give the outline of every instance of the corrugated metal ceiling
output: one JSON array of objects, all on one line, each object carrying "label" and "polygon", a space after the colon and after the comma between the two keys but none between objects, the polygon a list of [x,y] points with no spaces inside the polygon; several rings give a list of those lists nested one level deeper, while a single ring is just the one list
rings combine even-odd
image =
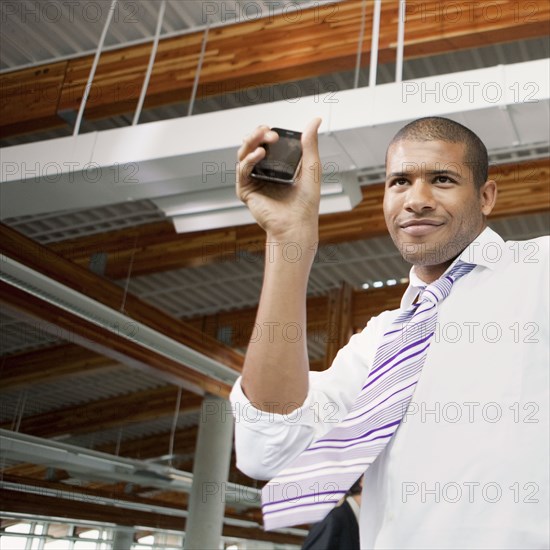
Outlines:
[{"label": "corrugated metal ceiling", "polygon": [[[8,70],[50,62],[66,58],[95,53],[111,4],[111,0],[93,0],[82,2],[69,2],[61,0],[50,0],[46,3],[33,0],[13,0],[0,3],[0,10],[3,31],[0,40],[0,69]],[[294,11],[333,2],[325,0],[287,0],[248,2],[233,0],[167,0],[161,35],[165,37],[199,31],[205,28],[208,22],[211,28],[270,17],[280,12],[290,14]],[[161,1],[153,2],[143,0],[125,0],[117,2],[105,41],[106,50],[149,41],[154,37]]]},{"label": "corrugated metal ceiling", "polygon": [[[173,416],[165,417],[145,422],[125,424],[122,428],[115,428],[72,437],[64,438],[62,442],[74,445],[90,448],[98,447],[102,445],[117,443],[119,440],[127,442],[132,440],[161,434],[165,434],[172,429],[173,420]],[[200,412],[178,413],[176,427],[177,430],[181,430],[195,426],[199,423]],[[169,453],[168,445],[165,449],[158,448],[158,455],[161,456]]]},{"label": "corrugated metal ceiling", "polygon": [[91,401],[95,401],[128,394],[139,391],[165,386],[166,382],[152,375],[120,365],[115,365],[111,368],[106,368],[86,374],[79,375],[77,379],[71,378],[63,378],[44,383],[33,385],[23,389],[17,389],[2,391],[2,406],[0,412],[0,423],[14,421],[23,407],[24,416],[28,416],[79,405]]},{"label": "corrugated metal ceiling", "polygon": [[[188,318],[254,306],[258,300],[262,283],[264,263],[262,255],[245,254],[232,261],[221,262],[131,278],[128,291],[179,318]],[[376,281],[398,280],[408,277],[409,265],[404,262],[389,237],[379,237],[372,239],[322,246],[318,255],[319,260],[313,266],[308,289],[309,295],[322,295],[345,281],[359,290],[365,282],[371,285]],[[506,239],[521,240],[550,233],[550,216],[546,213],[522,216],[491,221],[491,226]],[[36,347],[51,345],[54,340],[40,332],[38,327],[15,321],[5,315],[0,321],[6,326],[8,336],[3,343],[3,353],[12,353]],[[127,281],[117,281],[122,287]],[[315,354],[316,345],[310,349]]]},{"label": "corrugated metal ceiling", "polygon": [[[403,78],[408,81],[430,76],[539,59],[550,57],[550,39],[537,38],[522,41],[491,45],[481,48],[459,51],[413,59],[405,59],[403,67]],[[353,71],[321,75],[317,78],[249,88],[232,93],[227,93],[216,96],[197,97],[194,105],[193,114],[200,114],[262,103],[287,100],[292,101],[302,97],[327,93],[332,93],[353,88],[355,75]],[[141,114],[140,123],[144,123],[185,116],[188,112],[188,102],[183,100],[180,104],[167,105],[145,110]],[[2,147],[72,135],[72,126],[68,126],[41,132],[4,138],[0,142]],[[81,128],[81,133],[106,130],[131,125],[134,113],[129,112],[123,115],[97,120],[87,120],[85,114]],[[387,63],[378,65],[377,80],[379,84],[393,82],[395,78],[395,63]],[[359,86],[366,86],[368,82],[368,67],[364,65],[360,71]]]}]

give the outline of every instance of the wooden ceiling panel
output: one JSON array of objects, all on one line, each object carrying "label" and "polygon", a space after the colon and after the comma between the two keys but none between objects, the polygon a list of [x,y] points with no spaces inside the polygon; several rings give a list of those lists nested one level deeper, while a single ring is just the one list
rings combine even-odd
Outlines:
[{"label": "wooden ceiling panel", "polygon": [[[137,276],[151,273],[201,265],[214,261],[226,261],[235,259],[239,253],[263,253],[266,233],[256,224],[182,234],[176,233],[171,223],[167,221],[121,230],[72,239],[49,245],[51,250],[76,263],[85,266],[93,253],[102,252],[108,254],[106,276],[115,279],[127,276],[129,264],[133,257],[132,275]],[[490,176],[498,182],[499,196],[491,219],[542,212],[550,210],[550,159],[537,160],[496,166],[490,169]],[[380,183],[362,187],[363,198],[359,205],[349,212],[321,215],[320,220],[320,245],[331,244],[375,237],[387,234],[382,208],[384,184]]]},{"label": "wooden ceiling panel", "polygon": [[111,359],[76,345],[66,344],[38,350],[10,355],[3,357],[0,367],[0,377],[2,381],[2,391],[11,390],[31,385],[52,382],[62,378],[66,379],[92,373],[101,370],[105,370],[110,367],[121,368]]},{"label": "wooden ceiling panel", "polygon": [[[284,14],[210,30],[200,77],[199,98],[266,85],[304,79],[355,68],[357,48],[361,22],[362,0],[348,0],[333,5],[319,6],[299,12],[298,17],[292,18]],[[411,58],[547,35],[550,16],[550,3],[546,0],[534,0],[526,6],[513,0],[500,0],[495,11],[484,9],[483,3],[460,3],[449,0],[408,0],[406,9],[405,56]],[[90,55],[59,64],[38,67],[34,73],[25,70],[0,76],[1,87],[7,89],[2,102],[10,116],[1,120],[0,128],[4,136],[41,129],[60,124],[55,115],[57,111],[78,111],[93,59]],[[86,108],[86,118],[98,118],[122,114],[135,110],[148,63],[151,44],[143,44],[102,53]],[[160,42],[145,104],[145,108],[185,101],[190,97],[198,64],[203,32],[165,39]],[[386,0],[382,5],[379,51],[379,64],[395,60],[398,11],[397,0]],[[36,75],[40,76],[40,85],[51,97],[43,107],[28,103],[32,95],[15,93],[18,89],[33,88],[29,83]],[[369,1],[362,51],[366,54],[370,50],[373,9]]]},{"label": "wooden ceiling panel", "polygon": [[[51,331],[96,353],[102,354],[129,367],[137,368],[171,382],[185,387],[197,393],[209,392],[222,397],[228,397],[230,386],[147,347],[121,333],[89,321],[62,308],[27,293],[4,282],[0,282],[0,302],[8,313],[18,319],[28,322],[44,321],[44,331]],[[220,344],[214,341],[214,350]],[[174,319],[175,324],[181,322]]]},{"label": "wooden ceiling panel", "polygon": [[[20,432],[35,436],[49,438],[64,436],[73,436],[81,434],[100,431],[131,423],[137,423],[174,415],[178,392],[178,388],[171,386],[162,387],[136,392],[129,394],[91,402],[81,405],[52,411],[22,418],[19,428]],[[183,390],[179,414],[199,412],[202,401],[202,397]],[[1,429],[9,429],[11,422],[0,425]]]},{"label": "wooden ceiling panel", "polygon": [[21,133],[67,125],[65,121],[58,116],[58,105],[65,79],[68,62],[65,61],[3,74],[0,78],[0,136],[4,137],[17,133]]},{"label": "wooden ceiling panel", "polygon": [[[171,438],[171,433],[165,433],[121,441],[119,445],[115,443],[105,444],[98,446],[96,450],[114,455],[117,450],[120,456],[145,460],[153,458],[157,458],[167,454],[170,448]],[[173,438],[173,453],[177,455],[184,455],[194,453],[198,429],[196,425],[185,429],[175,430]],[[192,404],[193,398],[187,401]]]},{"label": "wooden ceiling panel", "polygon": [[[35,488],[35,492],[29,493],[1,488],[2,508],[5,513],[18,513],[28,515],[45,515],[77,521],[82,520],[120,525],[129,527],[140,526],[155,529],[166,529],[180,532],[185,529],[185,517],[140,510],[125,507],[125,505],[140,504],[146,506],[161,506],[179,513],[187,509],[187,495],[167,491],[157,492],[153,498],[126,494],[123,487],[115,485],[96,485],[81,487],[54,482],[42,481],[20,476],[8,475],[4,479],[9,482],[27,485]],[[265,532],[262,528],[243,527],[224,523],[223,536],[255,540],[268,541],[278,544],[292,544],[300,546],[304,538],[296,535],[274,532]],[[250,510],[241,514],[230,510],[226,514],[226,518],[256,520],[260,519],[258,510]],[[44,495],[46,491],[52,491],[67,495],[61,498]],[[113,504],[98,503],[100,499],[113,499]]]},{"label": "wooden ceiling panel", "polygon": [[[0,223],[1,252],[6,256],[28,267],[117,311],[124,305],[124,312],[129,319],[143,324],[239,372],[242,364],[242,356],[229,347],[222,344],[181,321],[142,301],[111,282],[65,259],[4,225]],[[135,339],[127,338],[105,328],[87,321],[53,304],[46,303],[2,282],[2,302],[13,311],[32,318],[44,319],[53,325],[59,326],[82,345],[106,355],[131,366],[139,366],[151,370],[151,365],[156,365],[152,372],[170,374],[176,379],[185,379],[192,384],[216,394],[227,395],[228,386],[142,346]]]}]

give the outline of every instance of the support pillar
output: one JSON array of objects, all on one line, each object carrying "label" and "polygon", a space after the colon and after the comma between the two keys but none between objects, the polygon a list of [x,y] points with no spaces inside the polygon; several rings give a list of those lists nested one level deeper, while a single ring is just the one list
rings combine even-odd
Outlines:
[{"label": "support pillar", "polygon": [[202,404],[193,470],[193,483],[189,500],[189,512],[186,524],[186,532],[184,550],[203,550],[207,548],[214,550],[220,548],[225,506],[225,489],[228,478],[232,446],[233,426],[233,419],[229,402],[224,399],[210,395],[206,395]]},{"label": "support pillar", "polygon": [[127,529],[118,527],[114,530],[113,541],[113,549],[120,550],[130,550],[132,545],[134,541],[134,533],[135,533],[133,529]]},{"label": "support pillar", "polygon": [[275,544],[271,542],[265,541],[259,541],[256,540],[252,541],[248,541],[242,542],[239,546],[239,550],[275,550]]}]

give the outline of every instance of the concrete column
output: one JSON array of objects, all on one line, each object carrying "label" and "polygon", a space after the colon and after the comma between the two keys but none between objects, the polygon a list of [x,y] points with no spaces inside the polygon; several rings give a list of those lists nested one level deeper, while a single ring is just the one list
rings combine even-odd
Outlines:
[{"label": "concrete column", "polygon": [[113,541],[113,550],[130,550],[132,545],[134,541],[134,529],[117,528],[114,530]]},{"label": "concrete column", "polygon": [[199,550],[210,549],[214,550],[220,548],[225,505],[224,493],[228,477],[232,447],[233,425],[233,419],[229,402],[216,396],[206,395],[202,403],[195,457],[193,471],[193,483],[189,500],[189,513],[186,524],[186,532],[184,550]]},{"label": "concrete column", "polygon": [[259,541],[253,540],[255,541],[245,541],[239,543],[239,550],[275,550],[275,544],[271,542],[265,541]]}]

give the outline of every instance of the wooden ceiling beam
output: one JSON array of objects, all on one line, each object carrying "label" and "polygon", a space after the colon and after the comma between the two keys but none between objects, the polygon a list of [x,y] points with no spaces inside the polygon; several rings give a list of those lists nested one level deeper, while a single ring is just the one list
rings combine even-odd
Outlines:
[{"label": "wooden ceiling beam", "polygon": [[[171,386],[162,387],[135,392],[128,394],[89,402],[82,405],[60,409],[44,413],[23,417],[19,427],[19,431],[26,434],[47,438],[63,436],[73,436],[86,433],[97,432],[132,423],[137,423],[174,415],[178,392],[178,388]],[[202,401],[202,397],[186,391],[182,391],[181,405],[178,414],[184,414],[199,411]],[[0,424],[0,428],[9,429],[11,423]]]},{"label": "wooden ceiling beam", "polygon": [[136,368],[199,394],[207,392],[227,398],[230,390],[230,385],[219,381],[184,365],[180,362],[172,359],[114,331],[87,320],[62,308],[2,281],[0,285],[0,303],[9,315],[26,323],[34,324],[39,323],[44,331],[66,340],[74,342],[96,353],[102,354],[129,367]]},{"label": "wooden ceiling beam", "polygon": [[[202,68],[198,96],[202,98],[236,91],[244,93],[267,85],[305,79],[355,69],[362,5],[362,0],[348,1],[299,11],[294,17],[287,13],[210,30]],[[429,0],[407,0],[404,55],[407,59],[516,40],[547,36],[550,6],[547,0],[534,0],[524,5],[514,0],[502,0],[491,10],[478,3]],[[64,124],[59,112],[78,111],[93,59],[91,55],[1,75],[2,103],[0,110],[0,130],[3,137]],[[151,44],[147,43],[102,53],[85,111],[86,118],[98,118],[123,114],[135,110],[150,55]],[[190,97],[199,60],[203,31],[160,40],[144,108],[187,101]],[[383,63],[395,61],[398,9],[398,0],[386,0],[382,5],[378,61]],[[362,51],[366,54],[370,51],[373,10],[369,2]]]},{"label": "wooden ceiling beam", "polygon": [[143,525],[154,528],[169,529],[181,529],[185,522],[185,518],[163,515],[152,512],[145,512],[90,502],[79,502],[77,507],[74,500],[12,490],[0,489],[0,493],[4,513],[18,513],[28,515],[60,517],[65,519],[112,523],[123,526]]},{"label": "wooden ceiling beam", "polygon": [[[186,322],[197,329],[212,337],[223,333],[229,344],[234,348],[242,348],[247,346],[256,321],[257,306],[222,312],[190,318]],[[308,331],[326,329],[327,318],[328,295],[322,296],[312,296],[307,298],[307,325]]]},{"label": "wooden ceiling beam", "polygon": [[[28,387],[32,385],[73,378],[101,370],[111,369],[126,369],[124,365],[90,350],[74,344],[66,344],[13,355],[4,356],[0,365],[0,373],[2,380],[2,391]],[[230,345],[234,348],[246,348],[254,326],[256,315],[256,306],[237,310],[192,318],[185,323],[207,336],[214,338],[221,330],[231,335]],[[371,317],[386,309],[398,307],[405,285],[397,285],[380,289],[354,290],[351,310],[353,331],[362,328]],[[309,333],[315,332],[323,336],[327,331],[328,296],[312,296],[307,299],[307,329]],[[138,441],[134,449],[129,441],[129,456],[138,451],[142,444]],[[322,359],[309,365],[314,370],[322,370]],[[101,450],[112,452],[110,448]]]},{"label": "wooden ceiling beam", "polygon": [[[378,315],[382,311],[399,307],[401,297],[407,287],[405,283],[378,289],[360,290],[356,289],[352,290],[350,300],[351,327],[353,331],[361,330],[372,316]],[[254,329],[255,318],[257,307],[243,309],[192,318],[186,322],[210,334],[215,334],[219,331],[224,331],[231,336],[231,346],[239,348],[246,347]],[[329,299],[327,295],[310,297],[307,300],[307,329],[310,334],[314,331],[322,335],[330,333],[329,306]]]},{"label": "wooden ceiling beam", "polygon": [[[115,443],[103,444],[94,449],[109,454],[114,454],[118,447],[118,453],[121,456],[143,460],[160,457],[167,454],[170,447],[171,439],[171,432],[167,432],[129,440],[122,440],[119,446]],[[194,453],[198,431],[198,426],[192,426],[187,428],[174,431],[173,450],[173,454],[185,455]]]},{"label": "wooden ceiling beam", "polygon": [[41,480],[50,479],[55,476],[55,479],[59,481],[70,478],[68,473],[63,470],[59,469],[54,470],[45,466],[28,463],[18,463],[18,464],[7,466],[1,470],[2,475],[10,475],[19,476]]},{"label": "wooden ceiling beam", "polygon": [[[152,497],[145,497],[127,494],[122,485],[93,484],[78,486],[38,480],[14,475],[4,475],[4,481],[46,490],[75,496],[67,498],[62,498],[47,496],[38,491],[31,493],[0,489],[4,512],[23,513],[27,515],[44,515],[47,509],[47,516],[62,517],[67,519],[114,523],[131,527],[138,525],[155,529],[169,529],[182,532],[185,528],[186,518],[124,508],[124,503],[171,508],[180,512],[187,510],[187,495],[181,492],[159,491]],[[294,544],[300,546],[304,537],[274,532],[265,532],[262,528],[243,527],[223,524],[223,536],[254,540],[271,541],[278,544]],[[257,522],[261,518],[260,511],[256,509],[250,509],[240,512],[226,510],[225,517],[233,519],[244,519]],[[97,503],[101,499],[113,499],[113,505]]]},{"label": "wooden ceiling beam", "polygon": [[[166,456],[170,434],[166,433],[134,440],[120,442],[119,455],[115,455],[116,445],[101,445],[93,449],[94,450],[127,458],[132,458],[144,460]],[[7,476],[18,476],[40,481],[64,481],[72,477],[65,470],[29,463],[20,463],[15,465],[11,465],[0,469],[3,479]],[[197,426],[189,428],[176,432],[174,448],[174,454],[179,455],[188,454],[194,454],[195,444],[197,433]],[[247,476],[236,468],[236,458],[234,450],[232,450],[228,481],[232,483],[260,488],[267,482],[256,480]],[[182,457],[176,456],[173,462],[174,468],[184,472],[193,472],[194,456],[186,460]],[[150,488],[142,489],[137,485],[132,485],[132,493],[137,495],[144,491],[151,492]],[[106,482],[87,482],[87,486],[96,487],[108,485]],[[120,483],[128,492],[129,488],[125,481]],[[145,449],[139,445],[143,441]]]},{"label": "wooden ceiling beam", "polygon": [[60,379],[69,379],[113,368],[118,369],[123,366],[109,358],[73,344],[63,344],[31,351],[4,356],[0,365],[0,376],[2,383],[2,391],[13,390],[33,384],[54,382]]},{"label": "wooden ceiling beam", "polygon": [[[12,474],[3,474],[2,481],[9,483],[15,483],[28,486],[54,490],[61,492],[71,493],[77,496],[82,495],[90,498],[86,499],[92,502],[97,498],[113,499],[117,501],[139,503],[149,505],[161,505],[166,504],[170,505],[175,503],[167,499],[141,497],[137,495],[127,492],[128,484],[124,482],[115,484],[82,482],[82,484],[68,484],[57,481],[42,480],[27,476]],[[187,506],[187,494],[182,492],[178,492],[180,507],[173,506],[179,509],[185,509]]]},{"label": "wooden ceiling beam", "polygon": [[[236,373],[240,372],[243,358],[240,354],[181,321],[128,293],[113,283],[67,260],[3,224],[0,224],[0,253],[84,295],[117,311],[123,307],[128,319],[146,325],[162,334],[234,369]],[[44,320],[53,326],[60,327],[69,338],[82,345],[130,366],[137,366],[159,375],[190,384],[197,388],[219,395],[227,396],[229,386],[170,359],[140,344],[138,340],[125,337],[118,333],[81,318],[63,309],[3,282],[0,288],[1,302],[14,313],[28,319]]]},{"label": "wooden ceiling beam", "polygon": [[353,296],[354,295],[353,288],[347,282],[343,282],[339,288],[331,289],[328,295],[328,304],[325,328],[325,370],[330,367],[339,350],[346,345],[353,333],[352,320]]},{"label": "wooden ceiling beam", "polygon": [[[115,279],[124,278],[132,261],[132,275],[135,276],[205,264],[215,261],[245,261],[246,255],[253,262],[256,254],[264,252],[265,234],[261,228],[255,224],[182,234],[175,233],[173,225],[167,221],[122,230],[62,241],[48,246],[51,250],[80,265],[88,265],[91,254],[102,252],[107,254],[106,276]],[[490,176],[498,181],[499,197],[491,219],[544,212],[550,210],[550,158],[496,166],[490,169]],[[320,245],[327,245],[387,235],[387,231],[382,210],[384,184],[380,183],[362,187],[363,199],[352,211],[320,216]]]},{"label": "wooden ceiling beam", "polygon": [[[13,513],[21,514],[26,517],[33,516],[49,516],[61,518],[75,522],[84,521],[105,523],[131,527],[142,526],[154,529],[163,529],[181,532],[185,530],[186,518],[153,512],[145,512],[120,506],[113,506],[86,501],[87,498],[76,506],[74,498],[66,499],[19,491],[4,489],[0,489],[0,496],[4,513],[8,514]],[[281,544],[293,544],[299,547],[303,541],[303,537],[284,533],[272,532],[267,532],[260,528],[245,527],[223,524],[222,536],[254,540],[266,541]],[[182,508],[173,507],[178,510]]]}]

